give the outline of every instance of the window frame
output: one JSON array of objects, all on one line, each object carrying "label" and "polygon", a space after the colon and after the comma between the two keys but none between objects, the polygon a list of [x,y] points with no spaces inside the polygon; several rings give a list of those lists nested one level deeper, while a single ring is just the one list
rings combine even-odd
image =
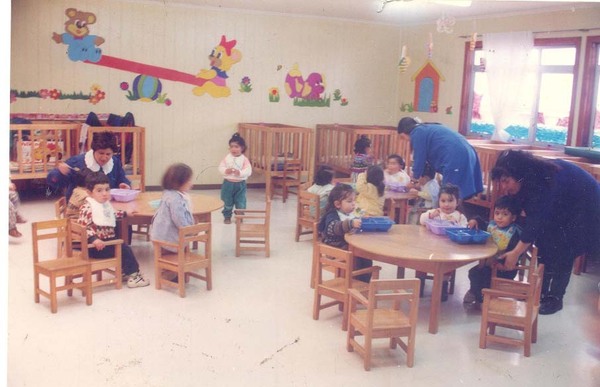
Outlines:
[{"label": "window frame", "polygon": [[[465,43],[463,74],[463,86],[461,96],[461,108],[459,118],[459,133],[466,135],[474,135],[469,130],[473,100],[474,72],[475,72],[474,51],[483,49],[483,41],[476,41],[475,50],[471,51],[469,42]],[[564,38],[534,38],[534,47],[543,49],[544,48],[571,47],[575,48],[575,62],[573,66],[573,82],[571,96],[571,104],[569,112],[569,123],[567,127],[566,145],[571,144],[573,133],[573,124],[575,116],[575,103],[577,95],[577,88],[579,77],[579,61],[582,37],[568,37]],[[560,144],[522,141],[525,144],[561,147],[565,146]],[[536,96],[536,113],[538,113],[539,96],[539,92]],[[541,78],[543,73],[541,70],[537,76]]]},{"label": "window frame", "polygon": [[[598,57],[600,53],[600,35],[596,36],[587,36],[586,40],[584,66],[582,78],[582,86],[580,98],[580,107],[578,121],[578,127],[576,141],[577,146],[591,147],[593,130],[592,120],[595,114],[595,91],[597,91],[593,82],[597,76],[600,78],[600,63],[598,63]],[[595,74],[597,70],[599,74]]]}]

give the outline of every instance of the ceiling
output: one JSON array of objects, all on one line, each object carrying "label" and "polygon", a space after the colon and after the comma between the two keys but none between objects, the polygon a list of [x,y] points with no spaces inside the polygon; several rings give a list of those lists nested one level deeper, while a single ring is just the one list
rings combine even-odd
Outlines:
[{"label": "ceiling", "polygon": [[343,19],[348,19],[358,21],[399,25],[416,25],[434,23],[442,16],[452,17],[457,20],[479,18],[489,16],[508,15],[580,8],[585,7],[600,7],[600,0],[584,1],[515,1],[493,0],[473,0],[471,6],[465,7],[455,6],[460,0],[401,0],[387,3],[382,11],[378,12],[383,5],[383,0],[147,0],[168,5],[175,5],[180,4],[211,8],[260,12]]}]

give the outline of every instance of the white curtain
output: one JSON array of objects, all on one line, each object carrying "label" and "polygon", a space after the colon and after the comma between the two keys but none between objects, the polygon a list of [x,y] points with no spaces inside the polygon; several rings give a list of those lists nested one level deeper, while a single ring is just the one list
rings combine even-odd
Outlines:
[{"label": "white curtain", "polygon": [[535,109],[537,89],[536,62],[532,32],[523,32],[493,33],[483,35],[483,47],[486,59],[486,71],[489,88],[491,111],[495,127],[492,139],[506,141],[511,137],[505,130],[510,124],[520,123],[530,128],[536,121],[532,122]]}]

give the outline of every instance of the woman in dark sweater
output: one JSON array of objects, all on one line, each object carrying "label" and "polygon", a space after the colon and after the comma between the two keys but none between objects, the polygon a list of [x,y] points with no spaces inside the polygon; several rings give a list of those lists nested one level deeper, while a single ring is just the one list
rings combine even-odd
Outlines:
[{"label": "woman in dark sweater", "polygon": [[506,259],[504,265],[499,266],[504,270],[514,269],[518,258],[534,242],[538,248],[539,260],[545,265],[540,314],[552,314],[562,309],[563,304],[562,300],[568,285],[574,260],[578,256],[584,254],[595,254],[600,252],[600,186],[593,176],[577,166],[566,161],[542,159],[523,151],[509,150],[500,155],[492,172],[492,179],[500,182],[501,190],[518,199],[526,215],[524,228],[517,246],[500,257]]}]

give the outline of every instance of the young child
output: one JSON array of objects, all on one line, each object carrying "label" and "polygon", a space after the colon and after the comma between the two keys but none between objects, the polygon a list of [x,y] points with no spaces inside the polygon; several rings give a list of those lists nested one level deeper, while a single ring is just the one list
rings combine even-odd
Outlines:
[{"label": "young child", "polygon": [[72,194],[68,201],[66,211],[66,217],[70,219],[77,220],[79,216],[81,206],[84,204],[85,200],[89,195],[85,183],[87,175],[92,172],[89,168],[83,168],[85,169],[76,172],[75,182],[76,186],[73,190]]},{"label": "young child", "polygon": [[438,182],[435,178],[435,172],[430,165],[426,163],[423,174],[416,183],[410,183],[409,186],[417,192],[418,197],[412,205],[409,215],[409,224],[418,224],[419,220],[419,215],[428,210],[437,206],[439,195],[440,187]]},{"label": "young child", "polygon": [[[77,222],[86,227],[88,242],[96,247],[89,250],[90,258],[94,258],[101,259],[110,257],[114,255],[114,246],[105,246],[104,241],[115,239],[115,235],[116,218],[127,216],[124,211],[119,211],[115,212],[110,203],[110,190],[109,179],[103,172],[90,172],[86,178],[86,187],[89,191],[89,195],[80,209],[80,213]],[[126,244],[122,244],[122,271],[124,276],[128,276],[127,282],[127,286],[131,288],[148,286],[150,282],[144,278],[142,274],[139,270],[139,266],[131,247]]]},{"label": "young child", "polygon": [[354,154],[353,161],[350,168],[352,181],[355,184],[358,174],[365,172],[370,165],[373,165],[374,161],[372,154],[371,145],[371,140],[365,135],[361,135],[356,141],[354,147]]},{"label": "young child", "polygon": [[20,198],[17,190],[16,185],[9,180],[9,230],[8,235],[14,237],[21,237],[22,233],[17,230],[16,224],[21,223],[26,223],[26,219],[21,215],[19,211],[20,203]]},{"label": "young child", "polygon": [[[356,216],[355,212],[356,204],[355,199],[356,195],[352,187],[346,184],[337,184],[330,193],[327,206],[319,224],[318,230],[324,244],[347,250],[348,244],[344,238],[345,234],[360,229],[361,225],[361,219]],[[355,262],[354,269],[356,270],[372,266],[372,261],[358,257],[354,257]],[[355,277],[362,282],[370,282],[370,274],[366,274]]]},{"label": "young child", "polygon": [[358,195],[356,202],[362,214],[369,216],[382,216],[385,198],[384,197],[385,186],[384,177],[384,172],[382,168],[378,166],[369,166],[366,172],[359,174],[356,183],[356,188]]},{"label": "young child", "polygon": [[246,181],[252,173],[252,169],[250,161],[243,155],[246,149],[246,144],[244,139],[236,132],[229,141],[229,152],[221,162],[219,166],[219,172],[223,175],[224,179],[221,191],[221,198],[224,203],[224,207],[222,211],[225,224],[230,224],[234,206],[237,209],[246,209]]},{"label": "young child", "polygon": [[314,182],[307,190],[310,194],[311,193],[319,195],[320,199],[320,205],[321,213],[324,213],[325,208],[327,204],[329,195],[334,186],[332,183],[333,177],[332,171],[324,167],[322,167],[317,171]]},{"label": "young child", "polygon": [[[195,223],[192,213],[190,198],[188,194],[193,185],[193,171],[188,165],[181,163],[177,163],[168,167],[162,178],[162,186],[164,190],[161,199],[160,205],[152,220],[152,225],[150,233],[151,239],[177,243],[179,239],[179,228],[192,225]],[[175,253],[176,248],[164,247],[163,248]]]},{"label": "young child", "polygon": [[386,186],[395,185],[408,186],[410,182],[410,177],[405,171],[405,167],[406,165],[404,159],[400,156],[396,154],[391,154],[387,159],[386,168],[384,172],[385,182]]},{"label": "young child", "polygon": [[[491,235],[493,240],[498,247],[498,255],[513,249],[519,241],[520,237],[521,229],[516,221],[520,212],[520,207],[517,201],[513,198],[509,196],[502,196],[495,202],[493,219],[488,224],[480,218],[476,218],[469,220],[468,225],[471,228],[486,229]],[[483,303],[482,289],[490,287],[491,282],[492,268],[494,257],[478,264],[470,269],[468,275],[470,282],[470,288],[466,293],[463,300],[464,303]],[[501,278],[512,279],[516,276],[517,270],[506,271],[498,270],[496,275]]]},{"label": "young child", "polygon": [[459,188],[452,184],[445,184],[440,188],[438,202],[439,208],[432,209],[425,212],[420,216],[420,224],[425,225],[426,220],[438,219],[451,222],[452,223],[462,227],[466,227],[468,222],[464,214],[457,210],[459,203]]}]

